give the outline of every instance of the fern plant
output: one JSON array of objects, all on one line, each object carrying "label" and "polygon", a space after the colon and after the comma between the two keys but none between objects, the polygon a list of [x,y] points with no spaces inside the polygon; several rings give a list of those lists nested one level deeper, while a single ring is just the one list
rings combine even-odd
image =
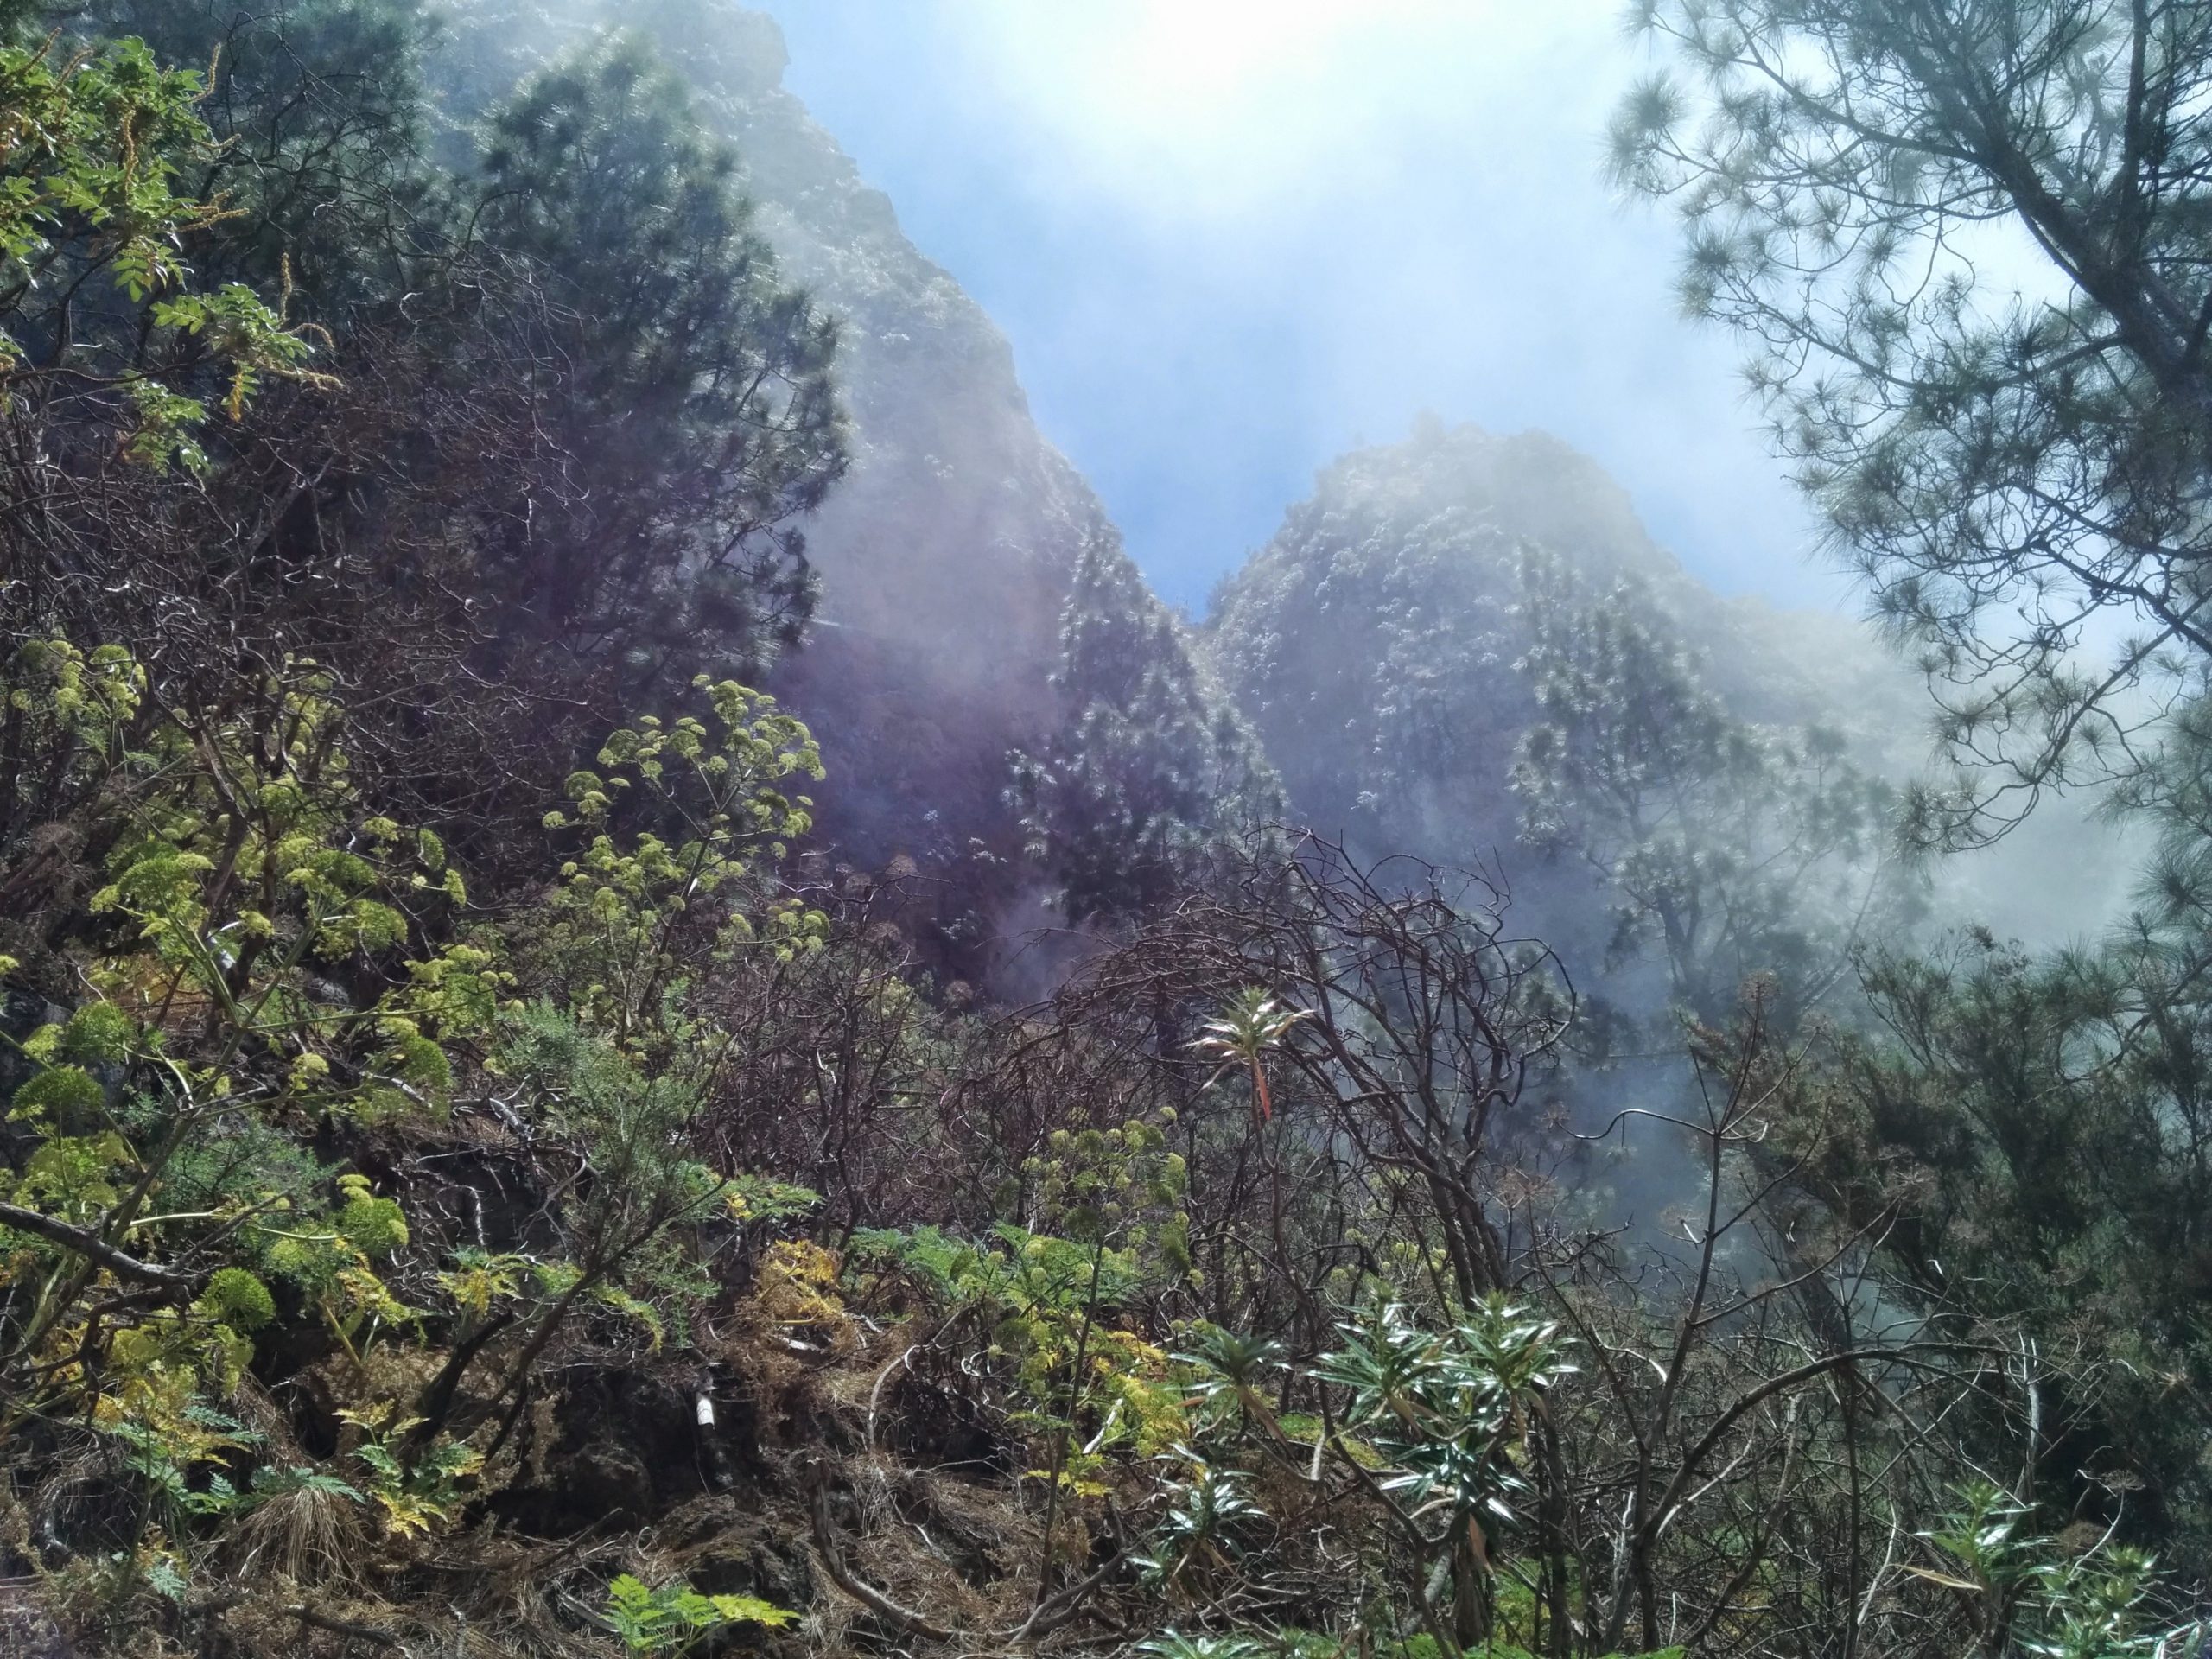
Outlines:
[{"label": "fern plant", "polygon": [[655,1588],[625,1573],[611,1581],[602,1618],[632,1655],[648,1656],[677,1653],[702,1636],[729,1624],[754,1624],[777,1628],[794,1623],[799,1615],[756,1597],[729,1594],[703,1594],[679,1577]]}]

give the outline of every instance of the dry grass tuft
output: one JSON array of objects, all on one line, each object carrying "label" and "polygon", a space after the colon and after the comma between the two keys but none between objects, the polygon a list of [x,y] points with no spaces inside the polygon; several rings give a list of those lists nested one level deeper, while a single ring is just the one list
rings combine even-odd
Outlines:
[{"label": "dry grass tuft", "polygon": [[302,1485],[269,1497],[248,1512],[236,1528],[234,1548],[240,1578],[264,1572],[279,1574],[302,1586],[353,1583],[370,1541],[370,1529],[359,1500],[318,1485]]}]

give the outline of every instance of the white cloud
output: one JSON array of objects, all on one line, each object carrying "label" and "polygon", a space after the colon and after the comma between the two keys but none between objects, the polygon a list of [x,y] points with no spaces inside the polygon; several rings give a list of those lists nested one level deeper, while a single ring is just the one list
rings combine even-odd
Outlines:
[{"label": "white cloud", "polygon": [[1626,54],[1601,0],[940,0],[942,22],[965,47],[992,93],[1027,118],[1031,166],[1084,180],[1164,214],[1248,215],[1353,179],[1375,156],[1414,137],[1503,126],[1529,113],[1540,64],[1570,73],[1543,90],[1543,111],[1552,118],[1586,99],[1592,48],[1610,58]]}]

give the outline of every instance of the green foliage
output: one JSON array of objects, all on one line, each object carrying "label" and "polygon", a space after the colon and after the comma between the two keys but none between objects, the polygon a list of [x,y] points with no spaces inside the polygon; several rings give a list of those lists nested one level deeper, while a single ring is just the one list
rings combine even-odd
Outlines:
[{"label": "green foliage", "polygon": [[483,1466],[484,1454],[468,1445],[440,1440],[418,1456],[404,1456],[397,1437],[418,1426],[420,1420],[410,1418],[388,1421],[385,1414],[347,1411],[345,1420],[365,1433],[352,1453],[366,1471],[366,1497],[376,1505],[389,1529],[400,1535],[425,1535],[443,1528],[455,1517],[469,1495],[463,1484]]},{"label": "green foliage", "polygon": [[[1162,1452],[1184,1433],[1184,1415],[1162,1351],[1110,1322],[1114,1313],[1135,1302],[1165,1265],[1148,1245],[1168,1224],[1148,1229],[1131,1199],[1130,1186],[1077,1181],[1068,1217],[1074,1237],[1042,1235],[1002,1223],[986,1241],[970,1243],[930,1226],[912,1232],[861,1229],[850,1241],[853,1264],[871,1274],[898,1273],[925,1288],[932,1305],[969,1314],[982,1334],[985,1357],[1003,1365],[1022,1402],[1014,1421],[1054,1448],[1039,1478],[1065,1480],[1079,1493],[1095,1493],[1095,1474],[1117,1448]],[[1079,1423],[1090,1428],[1090,1439],[1079,1447],[1066,1444]],[[1056,1455],[1067,1464],[1059,1475],[1051,1472]]]},{"label": "green foliage", "polygon": [[1255,1637],[1243,1636],[1188,1636],[1169,1630],[1139,1644],[1135,1651],[1155,1659],[1257,1659],[1275,1650],[1271,1644]]},{"label": "green foliage", "polygon": [[679,1578],[653,1588],[626,1573],[610,1582],[602,1618],[632,1654],[643,1656],[679,1652],[701,1636],[730,1623],[755,1624],[774,1628],[794,1623],[798,1615],[754,1597],[727,1594],[704,1595]]},{"label": "green foliage", "polygon": [[[1045,1354],[1058,1357],[1087,1309],[1118,1307],[1137,1293],[1143,1281],[1134,1252],[1096,1249],[1096,1240],[1082,1242],[1033,1233],[1003,1223],[986,1240],[970,1243],[929,1225],[906,1233],[889,1230],[858,1230],[849,1243],[853,1261],[875,1274],[893,1271],[917,1280],[937,1306],[982,1313],[996,1350],[1027,1358]],[[1030,1376],[1039,1391],[1050,1391],[1049,1364]]]},{"label": "green foliage", "polygon": [[1275,817],[1281,806],[1279,785],[1249,728],[1196,658],[1180,626],[1151,594],[1109,530],[1099,525],[1086,539],[1072,574],[1061,626],[1062,661],[1054,680],[1067,712],[1047,745],[1037,753],[1015,755],[1013,798],[1021,808],[1029,850],[1062,885],[1059,904],[1070,917],[1136,915],[1202,874],[1237,835]]},{"label": "green foliage", "polygon": [[57,1032],[49,1053],[35,1046],[41,1033],[34,1034],[33,1044],[25,1046],[34,1058],[50,1064],[56,1058],[79,1064],[114,1064],[126,1059],[141,1034],[137,1026],[121,1010],[105,1001],[92,1001],[78,1009]]},{"label": "green foliage", "polygon": [[[6,143],[0,146],[0,269],[8,298],[0,303],[0,365],[20,372],[51,320],[37,308],[46,289],[108,286],[143,317],[144,326],[229,365],[228,411],[234,421],[263,375],[322,379],[304,365],[314,344],[245,285],[227,284],[211,293],[185,288],[188,270],[179,251],[187,238],[225,218],[226,207],[178,190],[183,177],[213,152],[213,138],[195,109],[201,90],[196,73],[161,67],[143,42],[124,39],[57,63],[52,41],[37,48],[0,45],[0,85],[6,86]],[[70,367],[124,391],[137,417],[124,444],[133,458],[156,467],[176,457],[198,468],[206,459],[189,435],[207,416],[204,404],[147,372],[143,342],[136,361],[92,351]]]},{"label": "green foliage", "polygon": [[[52,475],[26,487],[72,499],[97,474],[103,482],[67,533],[93,537],[86,557],[62,559],[51,589],[7,588],[10,643],[33,631],[149,645],[147,617],[173,600],[192,645],[169,641],[173,701],[220,708],[232,663],[274,664],[305,640],[375,714],[360,752],[416,779],[435,772],[477,794],[456,822],[473,868],[513,880],[483,853],[519,845],[513,815],[540,801],[537,755],[556,769],[646,689],[666,690],[677,652],[723,671],[759,669],[803,622],[810,589],[795,524],[842,467],[829,327],[749,231],[730,159],[701,135],[679,85],[632,49],[581,54],[630,67],[547,76],[518,93],[511,131],[485,105],[510,86],[431,85],[428,54],[457,55],[448,17],[416,0],[288,0],[243,12],[213,0],[94,0],[49,10],[97,67],[134,35],[154,61],[206,67],[183,108],[202,139],[173,159],[209,212],[168,238],[188,280],[135,304],[96,273],[79,286],[67,270],[9,296],[36,352],[66,341],[69,362],[14,410],[18,439]],[[116,451],[185,454],[189,479],[116,478]],[[270,518],[266,480],[281,474],[297,486]],[[499,690],[488,698],[454,694],[488,669]],[[273,305],[274,336],[246,308],[255,293]]]},{"label": "green foliage", "polygon": [[105,1092],[97,1080],[76,1065],[51,1065],[20,1085],[11,1098],[8,1115],[12,1120],[51,1124],[80,1124],[95,1119],[105,1104]]},{"label": "green foliage", "polygon": [[2029,1529],[2030,1510],[1986,1482],[1974,1482],[1958,1493],[1959,1503],[1940,1527],[1923,1535],[1944,1563],[1942,1570],[1908,1565],[1905,1570],[1954,1590],[1967,1599],[1984,1652],[2018,1653],[2040,1659],[2125,1659],[2127,1655],[2166,1655],[2193,1637],[2190,1631],[2164,1628],[2152,1610],[2152,1558],[2139,1550],[2109,1547],[2108,1539],[2082,1553],[2069,1552]]},{"label": "green foliage", "polygon": [[614,1249],[639,1230],[653,1231],[680,1216],[703,1212],[721,1199],[721,1181],[685,1151],[679,1132],[696,1116],[701,1104],[691,1079],[683,1074],[655,1076],[570,1016],[539,1003],[514,1014],[496,1064],[539,1096],[550,1122],[588,1149],[603,1177],[576,1205],[572,1217],[587,1258]]},{"label": "green foliage", "polygon": [[256,1471],[251,1491],[239,1499],[242,1506],[250,1509],[295,1493],[308,1492],[357,1504],[367,1501],[358,1488],[322,1470],[307,1466],[284,1466],[266,1464]]},{"label": "green foliage", "polygon": [[1234,1574],[1243,1549],[1243,1536],[1267,1522],[1267,1511],[1252,1497],[1249,1477],[1239,1471],[1192,1459],[1185,1479],[1170,1490],[1151,1541],[1153,1554],[1147,1562],[1148,1572],[1172,1597],[1222,1586],[1226,1576]]},{"label": "green foliage", "polygon": [[[0,1296],[0,1365],[45,1379],[16,1408],[48,1413],[81,1399],[99,1425],[140,1448],[145,1477],[180,1512],[207,1513],[191,1471],[237,1449],[206,1403],[236,1382],[257,1332],[283,1317],[271,1282],[291,1286],[366,1382],[377,1346],[421,1343],[429,1318],[394,1287],[412,1268],[413,1228],[404,1205],[362,1174],[323,1169],[296,1138],[321,1121],[391,1121],[443,1111],[467,1067],[492,1067],[594,1174],[557,1208],[565,1260],[479,1253],[434,1281],[464,1319],[482,1325],[496,1301],[529,1314],[523,1371],[579,1304],[603,1309],[663,1343],[683,1300],[712,1288],[661,1243],[676,1222],[719,1213],[775,1220],[801,1212],[812,1195],[773,1179],[724,1180],[685,1141],[729,1034],[690,1010],[696,969],[749,947],[791,957],[820,938],[822,918],[775,896],[774,864],[806,812],[778,785],[821,768],[804,728],[736,685],[701,685],[717,723],[644,721],[610,738],[581,809],[599,825],[597,862],[565,869],[520,946],[539,982],[571,987],[572,1010],[512,998],[512,939],[455,935],[465,889],[437,838],[367,810],[345,747],[347,717],[319,669],[299,664],[229,720],[140,719],[130,658],[48,647],[31,658],[14,706],[101,741],[83,763],[131,786],[93,907],[112,919],[92,1001],[20,1044],[32,1071],[10,1102],[10,1121],[34,1139],[17,1171],[0,1171],[0,1197],[96,1236],[124,1237],[194,1290],[188,1315],[162,1308],[130,1325],[86,1321],[103,1258],[54,1231],[10,1231],[8,1283],[41,1285],[29,1298]],[[423,1535],[448,1523],[470,1496],[482,1453],[389,1399],[353,1411],[365,1495],[396,1535]],[[685,831],[675,842],[621,830],[612,796]],[[324,976],[351,965],[378,988],[351,998]],[[136,721],[127,745],[103,735],[113,721]],[[111,1086],[74,1061],[112,1069]]]},{"label": "green foliage", "polygon": [[[296,1080],[334,1084],[348,1067],[365,1096],[408,1089],[408,1050],[399,1051],[399,1077],[385,1073],[361,1044],[379,1033],[404,1042],[418,1035],[410,990],[394,992],[381,1027],[366,1027],[351,1013],[317,1007],[305,983],[311,965],[393,953],[418,938],[423,919],[467,896],[457,874],[390,821],[364,812],[342,744],[343,719],[320,669],[301,662],[257,687],[264,703],[207,725],[171,718],[155,722],[115,772],[148,780],[107,859],[107,882],[92,895],[92,912],[114,916],[176,982],[175,988],[213,1003],[234,1033],[231,1056],[247,1040],[289,1052]],[[110,1012],[78,1017],[98,1021],[111,1058],[134,1028],[133,1010],[158,1005],[152,984],[133,969],[113,972],[103,985]],[[274,720],[288,739],[283,756],[273,759],[257,740],[261,720]]]},{"label": "green foliage", "polygon": [[684,86],[635,37],[612,36],[533,76],[489,120],[475,229],[533,270],[562,309],[553,332],[574,346],[576,372],[557,416],[587,487],[568,491],[529,543],[526,563],[498,574],[555,622],[593,626],[622,616],[645,685],[664,674],[669,658],[715,652],[718,667],[754,673],[780,644],[793,643],[811,607],[811,583],[791,518],[817,505],[846,465],[843,424],[829,377],[836,330],[800,293],[778,287],[776,263],[736,186],[736,156],[702,130]]},{"label": "green foliage", "polygon": [[[1536,1405],[1574,1374],[1560,1327],[1527,1309],[1494,1297],[1445,1325],[1423,1326],[1400,1304],[1384,1304],[1339,1329],[1340,1345],[1298,1371],[1338,1402],[1326,1421],[1280,1417],[1268,1394],[1281,1384],[1281,1350],[1271,1341],[1205,1330],[1178,1360],[1186,1376],[1185,1407],[1209,1456],[1182,1449],[1188,1476],[1167,1492],[1151,1544],[1152,1574],[1169,1591],[1214,1589],[1235,1568],[1253,1522],[1266,1520],[1235,1459],[1258,1452],[1281,1465],[1295,1459],[1313,1479],[1332,1457],[1392,1505],[1414,1548],[1405,1567],[1431,1615],[1450,1598],[1456,1603],[1459,1632],[1487,1631],[1492,1641],[1468,1651],[1517,1652],[1491,1628],[1492,1576],[1529,1484]],[[1262,1643],[1249,1651],[1306,1651]]]},{"label": "green foliage", "polygon": [[[45,1410],[81,1394],[96,1416],[158,1435],[184,1432],[199,1389],[228,1387],[249,1351],[244,1334],[268,1325],[277,1312],[263,1273],[298,1284],[355,1357],[375,1330],[410,1318],[376,1274],[410,1239],[401,1205],[351,1174],[330,1189],[271,1122],[296,1110],[357,1114],[382,1096],[430,1103],[450,1084],[450,1066],[424,1026],[448,1038],[474,1034],[447,1002],[417,1001],[418,975],[363,1009],[318,976],[331,964],[396,957],[464,893],[430,843],[363,810],[343,744],[344,717],[319,669],[296,663],[247,686],[251,696],[224,715],[141,710],[144,674],[129,655],[48,644],[17,658],[9,703],[78,746],[63,757],[121,803],[106,835],[105,881],[89,898],[110,946],[86,977],[96,994],[61,1024],[35,1032],[22,1051],[39,1068],[14,1091],[10,1116],[38,1137],[16,1177],[0,1177],[12,1199],[160,1258],[171,1252],[204,1274],[190,1319],[163,1310],[105,1337],[110,1376],[53,1361],[80,1339],[99,1354],[100,1324],[81,1325],[100,1258],[39,1234],[26,1238],[54,1268],[40,1294],[14,1307],[0,1361],[48,1379],[22,1403]],[[102,1066],[106,1083],[72,1061]]]},{"label": "green foliage", "polygon": [[1284,1363],[1285,1352],[1281,1343],[1207,1325],[1196,1332],[1187,1349],[1174,1357],[1187,1374],[1187,1405],[1201,1408],[1203,1418],[1216,1422],[1232,1409],[1239,1423],[1274,1424],[1277,1418],[1266,1392]]},{"label": "green foliage", "polygon": [[[1880,1039],[1835,1037],[1825,1067],[1777,1121],[1779,1154],[1801,1161],[1806,1188],[1852,1225],[1884,1212],[1898,1217],[1883,1258],[1899,1291],[1961,1333],[1994,1320],[2055,1352],[2095,1356],[2087,1370],[2049,1384],[2048,1407],[2094,1455],[2060,1450],[2044,1465],[2045,1478],[2063,1485],[2148,1483],[2165,1511],[2158,1529],[2185,1550],[2212,1525],[2212,1493],[2200,1455],[2208,1419],[2195,1402],[2212,1361],[2204,1337],[2207,1190],[2198,1154],[2207,1122],[2201,1084],[2209,1032],[2192,967],[2204,946],[2181,935],[2119,937],[2103,949],[2036,956],[1971,932],[1923,957],[1885,950],[1867,958],[1863,983],[1883,1024]],[[2123,1516],[2123,1537],[2148,1517]]]},{"label": "green foliage", "polygon": [[[785,794],[785,780],[823,776],[818,751],[803,723],[777,710],[773,699],[730,682],[711,683],[703,676],[693,682],[715,724],[686,714],[665,726],[652,717],[615,733],[598,753],[601,771],[578,770],[566,782],[573,812],[550,811],[544,824],[556,833],[576,826],[592,836],[580,855],[566,861],[528,947],[533,958],[560,975],[567,1004],[590,1028],[658,1065],[697,1033],[683,1007],[695,944],[723,959],[755,948],[785,959],[821,948],[827,920],[821,912],[766,892],[754,874],[768,872],[810,824],[808,797]],[[626,836],[608,826],[616,818],[650,825]]]},{"label": "green foliage", "polygon": [[403,1211],[396,1200],[374,1196],[365,1178],[356,1174],[341,1178],[338,1185],[344,1199],[332,1220],[338,1235],[366,1257],[389,1256],[409,1243],[409,1232]]},{"label": "green foliage", "polygon": [[1523,1489],[1516,1443],[1529,1432],[1526,1413],[1532,1400],[1575,1369],[1564,1357],[1560,1328],[1523,1309],[1494,1298],[1443,1330],[1423,1330],[1401,1306],[1388,1305],[1341,1330],[1343,1346],[1320,1361],[1313,1373],[1320,1382],[1344,1389],[1344,1431],[1362,1437],[1379,1453],[1384,1467],[1382,1490],[1399,1493],[1415,1510],[1444,1502],[1462,1519],[1481,1518],[1485,1525],[1514,1519],[1511,1499]]},{"label": "green foliage", "polygon": [[195,1306],[208,1317],[248,1334],[268,1324],[276,1315],[276,1303],[268,1287],[245,1268],[227,1267],[215,1272]]}]

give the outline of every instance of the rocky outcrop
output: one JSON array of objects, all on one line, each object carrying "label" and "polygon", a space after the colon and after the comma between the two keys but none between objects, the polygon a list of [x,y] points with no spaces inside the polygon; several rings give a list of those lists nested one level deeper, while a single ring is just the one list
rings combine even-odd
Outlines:
[{"label": "rocky outcrop", "polygon": [[[1078,887],[1096,850],[1063,848],[1050,815],[1015,787],[1010,755],[1087,763],[1084,737],[1122,686],[1173,684],[1188,694],[1188,720],[1163,721],[1141,702],[1104,711],[1171,734],[1169,752],[1135,753],[1125,745],[1098,765],[1208,779],[1198,798],[1144,776],[1122,779],[1136,798],[1178,796],[1185,818],[1172,827],[1137,823],[1134,837],[1206,834],[1232,813],[1218,792],[1265,784],[1256,753],[1218,692],[1195,667],[1185,631],[1142,582],[1090,486],[1033,423],[1007,341],[974,300],[906,238],[891,205],[780,83],[785,60],[780,34],[767,17],[713,1],[671,8],[660,42],[691,79],[707,118],[735,144],[760,221],[786,270],[842,323],[840,380],[853,428],[852,469],[806,531],[808,550],[822,581],[818,620],[807,645],[780,667],[777,689],[816,727],[833,774],[823,793],[823,832],[847,856],[877,867],[903,855],[951,889],[941,929],[987,928],[1019,892]],[[1070,655],[1071,638],[1096,635],[1101,601],[1115,607],[1103,624],[1140,642],[1149,660],[1096,685]],[[1070,908],[1091,909],[1090,895],[1076,893]]]},{"label": "rocky outcrop", "polygon": [[1223,588],[1208,638],[1223,676],[1282,774],[1295,812],[1361,840],[1465,861],[1510,848],[1517,810],[1505,787],[1516,743],[1534,709],[1518,661],[1529,645],[1519,566],[1531,554],[1558,561],[1594,594],[1626,582],[1696,660],[1699,673],[1743,721],[1840,725],[1862,757],[1889,770],[1926,718],[1913,680],[1863,629],[1838,618],[1805,617],[1715,596],[1648,537],[1623,489],[1592,461],[1542,432],[1503,436],[1427,420],[1407,443],[1354,451],[1323,471],[1313,496],[1291,508],[1277,534]]}]

